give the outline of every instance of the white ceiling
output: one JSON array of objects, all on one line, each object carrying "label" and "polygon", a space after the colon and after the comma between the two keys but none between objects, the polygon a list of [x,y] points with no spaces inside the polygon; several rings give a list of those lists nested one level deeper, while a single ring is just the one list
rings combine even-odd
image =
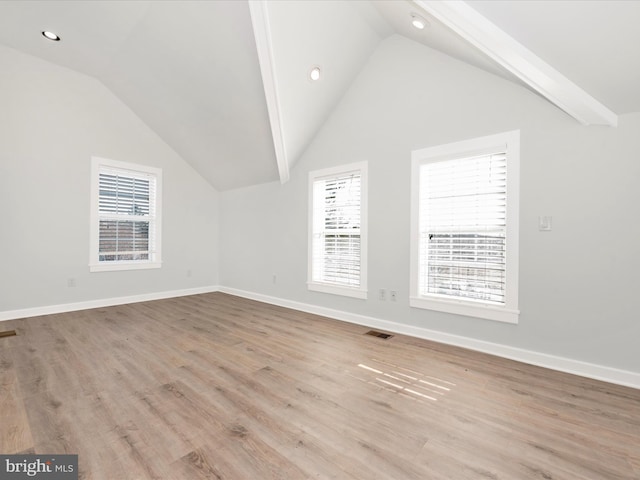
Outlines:
[{"label": "white ceiling", "polygon": [[[367,22],[363,8],[370,2],[346,2],[342,0],[308,1],[270,0],[267,4],[270,25],[274,64],[282,120],[283,136],[289,168],[293,166],[357,74],[362,68],[383,37]],[[309,77],[310,70],[317,65],[321,70],[321,79],[315,83]]]},{"label": "white ceiling", "polygon": [[[366,1],[325,0],[315,1],[269,0],[265,5],[268,13],[272,76],[263,80],[265,56],[258,54],[249,5],[245,0],[213,1],[0,1],[0,43],[91,76],[102,82],[215,187],[224,190],[278,179],[280,164],[291,169],[382,39],[395,32],[515,82],[524,83],[507,65],[497,63],[489,52],[450,29],[421,8],[436,4],[455,7],[462,2],[390,0]],[[523,45],[546,66],[563,76],[595,102],[617,114],[640,111],[640,1],[525,1],[497,1],[473,0],[468,6],[514,40],[506,46]],[[420,12],[431,24],[421,32],[410,26],[410,12]],[[307,74],[313,65],[321,66],[323,76],[319,82],[310,82]],[[46,28],[61,35],[62,42],[49,42],[39,34]],[[278,113],[274,115],[269,89],[272,82]],[[274,140],[282,141],[282,152],[277,155]]]},{"label": "white ceiling", "polygon": [[538,0],[496,1],[474,0],[471,6],[523,44],[617,114],[640,112],[640,1],[634,0],[579,1],[573,0]]},{"label": "white ceiling", "polygon": [[[444,52],[451,56],[494,74],[498,75],[515,82],[520,82],[515,76],[476,49],[471,47],[468,42],[441,23],[430,16],[411,0],[380,0],[371,2],[391,27],[393,32],[399,34],[430,47]],[[410,12],[419,14],[428,21],[428,25],[425,29],[419,30],[412,26]]]},{"label": "white ceiling", "polygon": [[[221,190],[270,181],[278,179],[275,156],[248,5],[245,1],[53,1],[0,1],[0,43],[97,78],[123,101],[169,145],[217,188]],[[46,29],[59,33],[63,40],[54,43],[43,38],[39,33]]]}]

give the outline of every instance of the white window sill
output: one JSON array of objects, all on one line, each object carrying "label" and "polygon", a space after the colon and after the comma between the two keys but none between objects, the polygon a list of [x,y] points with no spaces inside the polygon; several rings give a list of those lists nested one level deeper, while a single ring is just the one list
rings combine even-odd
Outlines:
[{"label": "white window sill", "polygon": [[315,282],[308,282],[308,289],[313,291],[356,298],[363,299],[367,299],[367,290],[365,290],[358,288],[345,287]]},{"label": "white window sill", "polygon": [[89,266],[90,272],[112,271],[133,270],[148,269],[152,269],[161,268],[162,264],[161,262],[104,262],[97,264],[90,264]]},{"label": "white window sill", "polygon": [[517,324],[519,319],[519,311],[477,302],[448,300],[438,298],[416,297],[410,297],[410,306],[412,307],[450,313],[491,320],[513,324]]}]

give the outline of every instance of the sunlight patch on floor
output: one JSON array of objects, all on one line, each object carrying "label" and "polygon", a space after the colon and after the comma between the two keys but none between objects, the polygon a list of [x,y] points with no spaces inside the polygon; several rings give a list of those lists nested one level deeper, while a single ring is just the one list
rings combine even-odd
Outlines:
[{"label": "sunlight patch on floor", "polygon": [[424,399],[432,402],[436,402],[455,387],[455,383],[451,382],[408,369],[386,362],[376,359],[369,359],[368,364],[362,363],[356,365],[361,369],[370,373],[375,374],[374,380],[377,385],[395,393],[400,393],[415,399]]}]

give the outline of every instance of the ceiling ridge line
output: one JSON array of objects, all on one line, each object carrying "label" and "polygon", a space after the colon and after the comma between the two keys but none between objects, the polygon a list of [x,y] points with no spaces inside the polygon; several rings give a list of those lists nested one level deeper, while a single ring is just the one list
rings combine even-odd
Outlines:
[{"label": "ceiling ridge line", "polygon": [[487,56],[523,81],[549,101],[584,125],[598,125],[617,126],[618,116],[599,101],[539,57],[465,2],[460,0],[413,0],[415,4],[431,15]]},{"label": "ceiling ridge line", "polygon": [[263,0],[249,0],[249,7],[256,45],[271,128],[280,181],[285,184],[290,178],[289,166],[284,139],[281,105],[278,94],[278,83],[275,68],[275,64],[267,1]]}]

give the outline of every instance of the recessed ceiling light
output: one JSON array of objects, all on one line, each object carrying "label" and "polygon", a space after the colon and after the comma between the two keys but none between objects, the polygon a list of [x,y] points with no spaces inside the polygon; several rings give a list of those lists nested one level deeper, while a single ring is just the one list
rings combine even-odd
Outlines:
[{"label": "recessed ceiling light", "polygon": [[61,39],[58,35],[50,31],[41,31],[42,35],[48,39],[54,41],[60,41]]},{"label": "recessed ceiling light", "polygon": [[411,22],[414,27],[421,30],[425,28],[428,24],[428,23],[424,18],[417,14],[413,13],[410,14],[411,18]]},{"label": "recessed ceiling light", "polygon": [[321,75],[321,71],[319,67],[317,66],[316,66],[312,68],[309,74],[309,76],[311,80],[316,81],[320,79]]}]

